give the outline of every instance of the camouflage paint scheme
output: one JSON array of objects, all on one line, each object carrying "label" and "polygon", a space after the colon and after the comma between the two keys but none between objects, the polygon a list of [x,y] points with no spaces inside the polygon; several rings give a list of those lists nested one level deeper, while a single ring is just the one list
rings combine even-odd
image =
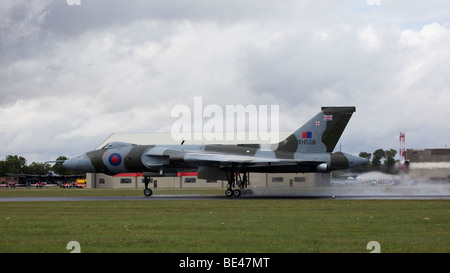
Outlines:
[{"label": "camouflage paint scheme", "polygon": [[[226,195],[237,195],[241,193],[232,189],[237,181],[240,188],[244,188],[248,183],[247,174],[251,172],[276,173],[323,172],[345,169],[367,164],[368,160],[341,152],[332,152],[352,115],[356,111],[356,107],[323,107],[319,113],[284,140],[274,145],[269,149],[259,144],[217,145],[139,145],[121,142],[111,142],[101,149],[88,152],[77,157],[67,160],[62,165],[68,169],[91,173],[115,174],[133,172],[142,172],[144,177],[167,176],[177,176],[177,172],[193,171],[198,173],[198,177],[204,179],[220,179],[229,181]],[[152,195],[147,187],[147,182],[145,195]],[[236,174],[243,173],[243,178]]]}]

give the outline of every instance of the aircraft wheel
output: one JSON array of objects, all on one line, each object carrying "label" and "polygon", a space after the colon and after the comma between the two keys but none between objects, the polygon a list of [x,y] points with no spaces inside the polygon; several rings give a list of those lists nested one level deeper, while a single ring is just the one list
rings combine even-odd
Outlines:
[{"label": "aircraft wheel", "polygon": [[228,197],[232,197],[233,195],[233,191],[231,189],[227,189],[225,192],[225,195]]},{"label": "aircraft wheel", "polygon": [[150,189],[145,189],[144,191],[144,195],[148,197],[150,197],[152,195],[153,191]]},{"label": "aircraft wheel", "polygon": [[241,191],[239,189],[235,189],[234,191],[233,189],[233,195],[238,197],[239,196],[241,195]]}]

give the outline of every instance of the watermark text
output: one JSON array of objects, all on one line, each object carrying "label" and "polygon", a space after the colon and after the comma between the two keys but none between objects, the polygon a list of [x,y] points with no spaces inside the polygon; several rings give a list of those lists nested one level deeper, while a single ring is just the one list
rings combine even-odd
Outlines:
[{"label": "watermark text", "polygon": [[81,0],[66,0],[67,4],[70,6],[77,6],[81,5]]},{"label": "watermark text", "polygon": [[185,140],[204,140],[208,141],[217,140],[233,140],[268,141],[274,143],[279,141],[279,105],[245,105],[240,104],[236,105],[227,105],[223,107],[215,104],[211,104],[204,106],[202,97],[194,97],[193,107],[184,104],[180,104],[173,107],[171,113],[171,118],[179,118],[172,124],[171,133],[173,139],[178,141]]}]

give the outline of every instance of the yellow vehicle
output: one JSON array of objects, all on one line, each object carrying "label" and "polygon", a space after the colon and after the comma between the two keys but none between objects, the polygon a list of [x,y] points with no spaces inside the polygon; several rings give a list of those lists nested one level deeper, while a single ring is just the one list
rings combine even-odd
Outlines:
[{"label": "yellow vehicle", "polygon": [[76,184],[75,184],[77,188],[85,188],[86,186],[86,179],[77,179],[76,182]]}]

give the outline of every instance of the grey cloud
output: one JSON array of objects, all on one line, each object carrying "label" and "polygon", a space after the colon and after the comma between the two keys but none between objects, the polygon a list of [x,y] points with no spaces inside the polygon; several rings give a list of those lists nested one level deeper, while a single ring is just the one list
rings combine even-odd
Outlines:
[{"label": "grey cloud", "polygon": [[64,1],[57,1],[50,9],[43,26],[45,29],[60,35],[78,35],[89,30],[95,30],[108,29],[112,27],[118,27],[129,24],[137,20],[143,20],[180,21],[186,20],[194,22],[211,21],[226,23],[234,23],[238,21],[254,20],[255,18],[266,19],[273,17],[278,18],[280,11],[284,13],[291,13],[290,7],[294,1],[283,1],[282,3],[270,0],[258,0],[240,1],[236,0],[228,1],[209,1],[201,0],[187,1],[177,0],[169,2],[162,0],[154,0],[150,1],[142,0],[127,1],[115,0],[81,0],[81,5],[77,6],[70,6]]},{"label": "grey cloud", "polygon": [[[231,104],[280,105],[280,130],[293,130],[324,105],[355,105],[358,109],[343,137],[343,147],[355,145],[356,153],[363,149],[370,152],[376,148],[396,145],[396,134],[403,128],[423,137],[424,130],[434,131],[429,141],[438,145],[446,141],[440,137],[450,133],[431,117],[450,114],[444,105],[448,98],[449,83],[446,74],[449,61],[449,29],[442,12],[428,6],[419,5],[430,20],[436,18],[438,22],[408,30],[404,25],[424,21],[398,11],[401,7],[382,0],[382,5],[359,10],[352,7],[353,1],[334,2],[300,1],[174,1],[119,1],[81,0],[81,6],[68,6],[65,1],[49,1],[39,6],[37,1],[18,1],[16,7],[2,9],[0,75],[0,126],[8,128],[8,132],[0,132],[0,142],[8,144],[2,153],[44,153],[43,149],[33,148],[33,136],[39,135],[43,139],[37,146],[53,143],[50,152],[58,155],[66,150],[74,155],[79,151],[91,149],[113,132],[150,132],[170,129],[170,109],[177,104],[192,105],[194,96],[202,96],[204,104]],[[416,2],[408,2],[412,10],[417,11]],[[416,147],[422,143],[418,141],[410,143]],[[42,160],[50,159],[42,154]]]}]

